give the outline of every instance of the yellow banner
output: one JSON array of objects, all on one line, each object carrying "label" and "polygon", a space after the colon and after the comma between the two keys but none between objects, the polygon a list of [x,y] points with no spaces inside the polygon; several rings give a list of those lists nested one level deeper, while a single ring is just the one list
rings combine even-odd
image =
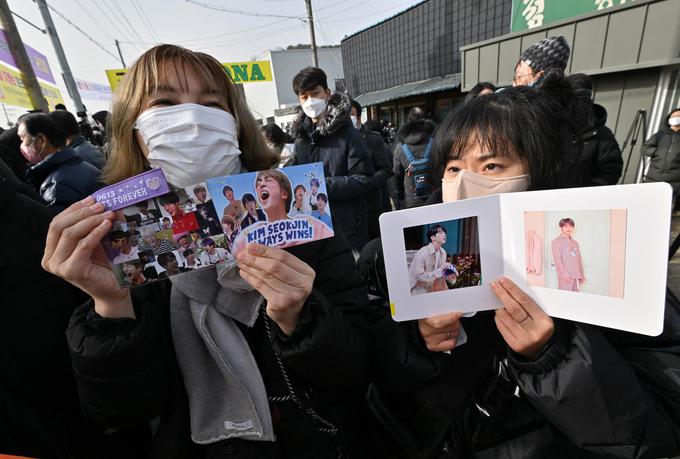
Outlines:
[{"label": "yellow banner", "polygon": [[[0,101],[7,104],[26,108],[30,109],[34,108],[26,90],[20,73],[0,63]],[[39,82],[42,92],[48,103],[50,110],[53,110],[55,105],[60,103],[64,104],[60,91],[57,87],[41,82]]]},{"label": "yellow banner", "polygon": [[[238,84],[243,83],[268,82],[273,81],[270,61],[250,61],[248,62],[222,63],[223,66],[234,82]],[[126,73],[127,69],[114,69],[112,70],[106,70],[107,77],[113,92],[115,91],[118,85]]]}]

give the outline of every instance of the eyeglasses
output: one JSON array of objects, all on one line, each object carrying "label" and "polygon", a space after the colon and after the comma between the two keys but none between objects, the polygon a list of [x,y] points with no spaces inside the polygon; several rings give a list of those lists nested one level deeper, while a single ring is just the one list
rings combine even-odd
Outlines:
[{"label": "eyeglasses", "polygon": [[519,78],[524,77],[528,77],[533,76],[537,73],[535,72],[531,72],[531,73],[516,75],[513,76],[512,81],[513,83],[517,83]]}]

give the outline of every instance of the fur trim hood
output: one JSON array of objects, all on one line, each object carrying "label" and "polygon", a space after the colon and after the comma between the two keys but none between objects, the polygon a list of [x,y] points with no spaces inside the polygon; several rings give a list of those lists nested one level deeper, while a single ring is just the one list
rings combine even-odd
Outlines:
[{"label": "fur trim hood", "polygon": [[347,95],[339,93],[334,93],[330,98],[325,112],[318,121],[315,128],[313,126],[311,120],[300,107],[298,114],[291,128],[291,133],[297,138],[304,136],[311,136],[313,130],[322,136],[329,136],[336,132],[348,121],[351,107],[350,100]]},{"label": "fur trim hood", "polygon": [[435,130],[436,126],[431,120],[419,120],[406,123],[398,130],[398,141],[403,144],[415,145],[426,142],[428,138],[432,136]]}]

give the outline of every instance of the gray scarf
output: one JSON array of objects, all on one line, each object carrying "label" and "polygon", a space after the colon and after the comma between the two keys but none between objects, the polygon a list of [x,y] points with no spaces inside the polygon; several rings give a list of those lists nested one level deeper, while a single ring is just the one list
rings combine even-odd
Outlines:
[{"label": "gray scarf", "polygon": [[267,396],[262,377],[247,342],[234,320],[252,328],[263,300],[260,294],[252,289],[240,276],[233,258],[213,269],[200,270],[172,278],[171,311],[172,334],[176,355],[189,399],[191,432],[193,442],[200,444],[208,444],[231,438],[242,438],[248,440],[271,441],[275,439]]}]

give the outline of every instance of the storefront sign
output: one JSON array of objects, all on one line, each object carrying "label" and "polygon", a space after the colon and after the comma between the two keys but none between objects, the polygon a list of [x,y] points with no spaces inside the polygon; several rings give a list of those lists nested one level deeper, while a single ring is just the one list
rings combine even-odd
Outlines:
[{"label": "storefront sign", "polygon": [[516,32],[543,26],[547,24],[579,15],[586,13],[597,11],[630,2],[635,0],[571,0],[567,1],[561,0],[513,0],[511,24],[511,32]]}]

